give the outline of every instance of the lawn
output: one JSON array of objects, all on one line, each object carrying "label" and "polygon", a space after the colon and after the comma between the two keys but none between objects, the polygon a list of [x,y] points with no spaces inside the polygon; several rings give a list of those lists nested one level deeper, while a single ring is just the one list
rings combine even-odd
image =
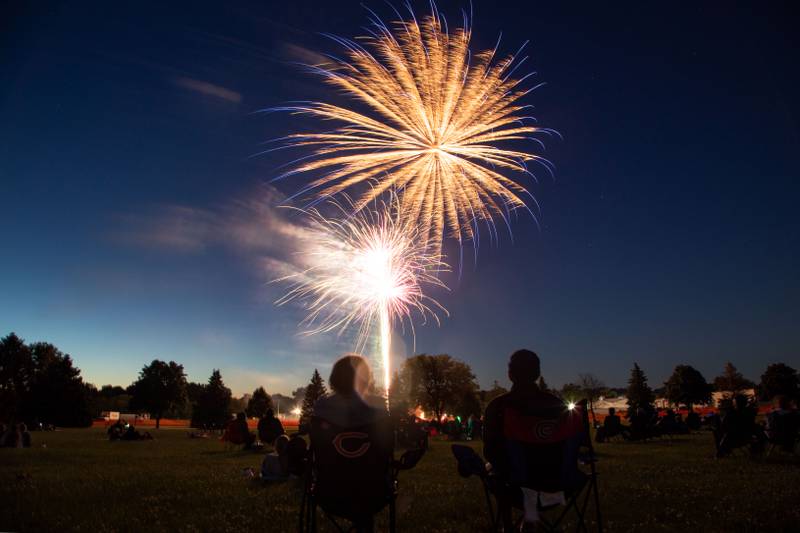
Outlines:
[{"label": "lawn", "polygon": [[[295,483],[264,485],[244,477],[243,468],[259,468],[261,456],[251,452],[228,450],[216,440],[189,439],[185,430],[159,430],[154,441],[108,443],[102,430],[88,429],[33,434],[35,448],[23,450],[0,449],[0,530],[42,531],[47,530],[121,531],[166,530],[199,531],[292,531],[295,527],[299,497]],[[598,448],[601,498],[607,531],[759,531],[800,530],[800,463],[795,458],[777,457],[758,463],[740,455],[716,461],[709,433],[702,433],[665,442],[601,444]],[[426,532],[480,531],[486,529],[485,508],[478,479],[459,478],[447,442],[436,440],[415,470],[401,473],[399,531]]]}]

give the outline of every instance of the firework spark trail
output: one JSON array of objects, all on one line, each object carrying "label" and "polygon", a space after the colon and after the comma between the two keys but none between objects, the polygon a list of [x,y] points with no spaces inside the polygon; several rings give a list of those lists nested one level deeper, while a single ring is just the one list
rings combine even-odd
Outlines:
[{"label": "firework spark trail", "polygon": [[370,107],[370,116],[348,108],[321,102],[307,102],[278,109],[342,124],[327,133],[303,133],[286,136],[284,146],[313,148],[312,154],[297,161],[284,176],[317,171],[324,173],[298,194],[313,193],[319,198],[332,197],[364,182],[371,185],[355,202],[356,211],[365,207],[390,189],[402,193],[402,220],[420,227],[419,233],[439,254],[446,231],[460,242],[477,238],[478,223],[485,222],[493,236],[495,219],[501,219],[508,225],[511,210],[527,207],[522,197],[530,195],[524,186],[500,173],[506,171],[530,174],[526,162],[537,161],[549,168],[548,161],[531,153],[497,147],[498,142],[533,140],[532,134],[552,132],[535,126],[520,99],[537,87],[525,89],[522,84],[528,76],[512,78],[515,69],[525,60],[510,56],[496,61],[496,49],[470,54],[469,46],[471,31],[465,17],[464,27],[449,32],[437,13],[418,22],[413,16],[411,20],[393,22],[391,29],[375,17],[370,36],[359,40],[365,44],[334,37],[345,49],[345,59],[331,58],[331,63],[310,67],[341,93]]},{"label": "firework spark trail", "polygon": [[396,196],[392,196],[392,202],[363,210],[352,216],[352,201],[345,205],[330,201],[339,213],[338,218],[327,218],[314,208],[301,211],[309,217],[310,230],[303,237],[305,250],[300,259],[304,266],[301,272],[279,279],[291,283],[288,293],[276,302],[279,306],[292,301],[300,301],[308,313],[302,324],[306,334],[325,332],[342,333],[356,327],[355,351],[362,352],[375,325],[379,328],[384,386],[388,390],[390,379],[390,349],[392,324],[397,323],[404,328],[407,322],[413,335],[412,314],[420,314],[424,320],[431,316],[438,324],[437,311],[448,313],[438,302],[423,293],[423,285],[445,287],[438,274],[447,267],[416,232],[401,220]]}]

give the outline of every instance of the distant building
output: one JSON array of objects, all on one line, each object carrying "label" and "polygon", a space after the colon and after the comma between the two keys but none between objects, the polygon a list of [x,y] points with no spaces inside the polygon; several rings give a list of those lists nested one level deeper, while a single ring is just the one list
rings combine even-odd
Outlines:
[{"label": "distant building", "polygon": [[[717,392],[712,392],[712,404],[715,406],[719,406],[719,403],[724,399],[731,399],[733,396],[733,392],[729,391],[721,391]],[[756,391],[753,387],[739,392],[744,395],[749,398],[747,399],[752,399],[756,398]]]}]

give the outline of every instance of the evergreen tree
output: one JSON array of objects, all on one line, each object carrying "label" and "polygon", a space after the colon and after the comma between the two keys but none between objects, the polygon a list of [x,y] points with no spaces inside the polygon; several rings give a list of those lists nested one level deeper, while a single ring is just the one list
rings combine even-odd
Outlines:
[{"label": "evergreen tree", "polygon": [[34,372],[32,356],[29,347],[13,332],[0,340],[0,420],[7,422],[20,422],[23,415],[21,410],[29,393]]},{"label": "evergreen tree", "polygon": [[743,393],[746,389],[755,388],[755,384],[743,376],[731,362],[727,362],[723,370],[723,374],[715,378],[714,383],[715,389],[719,392],[723,393],[723,398],[733,398],[738,395]]},{"label": "evergreen tree", "polygon": [[711,387],[699,371],[688,365],[678,365],[669,379],[665,384],[665,394],[667,399],[672,403],[676,405],[685,405],[691,413],[693,404],[708,404],[711,400]]},{"label": "evergreen tree", "polygon": [[[198,400],[193,409],[191,425],[196,428],[223,429],[231,419],[230,404],[232,396],[230,389],[226,387],[218,370],[214,369],[207,384],[203,386],[198,395]],[[197,395],[197,390],[192,393]]]},{"label": "evergreen tree", "polygon": [[654,409],[653,403],[655,398],[652,390],[648,385],[646,376],[637,363],[634,363],[634,367],[632,368],[627,391],[628,419],[640,409],[651,413]]},{"label": "evergreen tree", "polygon": [[318,371],[315,369],[310,382],[305,389],[305,393],[301,410],[300,424],[305,424],[309,423],[313,414],[313,407],[317,400],[324,395],[327,391],[325,384]]},{"label": "evergreen tree", "polygon": [[247,404],[245,411],[248,417],[252,417],[261,418],[265,416],[267,410],[272,409],[272,400],[263,387],[259,387],[254,390],[252,395]]}]

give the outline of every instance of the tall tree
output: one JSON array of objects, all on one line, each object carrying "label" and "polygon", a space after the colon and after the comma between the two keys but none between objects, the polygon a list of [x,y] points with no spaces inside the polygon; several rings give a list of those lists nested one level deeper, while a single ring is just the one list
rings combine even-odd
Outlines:
[{"label": "tall tree", "polygon": [[193,405],[191,425],[196,428],[223,429],[231,419],[230,405],[232,396],[231,390],[225,386],[219,369],[214,369],[207,384],[203,385],[201,390],[196,390],[192,393],[197,395],[197,402]]},{"label": "tall tree", "polygon": [[646,411],[652,411],[654,407],[653,403],[655,398],[652,389],[649,387],[646,376],[637,363],[634,363],[629,380],[627,392],[628,418],[635,414],[639,409]]},{"label": "tall tree", "polygon": [[594,404],[604,392],[605,385],[601,380],[591,373],[586,373],[582,374],[579,374],[579,384],[584,398],[588,399],[588,406],[592,416],[593,423],[596,424],[596,418],[594,408]]},{"label": "tall tree", "polygon": [[109,411],[124,412],[128,411],[131,397],[123,387],[108,385],[103,385],[99,391],[93,397],[91,403],[92,407],[91,410],[93,416],[97,417],[103,412]]},{"label": "tall tree", "polygon": [[755,388],[755,384],[743,376],[731,362],[727,362],[725,366],[722,374],[714,379],[714,386],[717,391],[723,393],[723,398],[733,398],[742,393],[748,389]]},{"label": "tall tree", "polygon": [[574,383],[565,383],[562,387],[558,394],[564,401],[577,403],[582,398],[584,393],[581,385]]},{"label": "tall tree", "polygon": [[24,411],[26,420],[49,423],[58,426],[85,427],[91,425],[90,396],[94,388],[86,385],[80,375],[80,369],[74,366],[70,356],[61,352],[52,344],[41,342],[30,345],[34,366],[34,372],[29,395]]},{"label": "tall tree", "polygon": [[685,405],[690,413],[694,404],[708,404],[711,400],[711,387],[699,371],[689,365],[678,365],[671,376],[665,384],[665,394],[667,399],[672,403],[676,405]]},{"label": "tall tree", "polygon": [[272,400],[263,387],[259,387],[254,390],[252,395],[248,402],[245,412],[246,412],[247,416],[252,417],[261,418],[266,415],[267,410],[272,409]]},{"label": "tall tree", "polygon": [[765,372],[761,377],[760,390],[760,395],[763,400],[770,400],[779,395],[785,396],[796,400],[800,398],[800,382],[797,371],[793,368],[783,363],[775,363],[768,366]]},{"label": "tall tree", "polygon": [[18,421],[22,415],[21,410],[24,405],[26,397],[29,393],[34,371],[33,361],[29,347],[13,332],[0,340],[0,419],[9,422]]},{"label": "tall tree", "polygon": [[402,371],[404,379],[408,387],[410,400],[435,416],[438,421],[446,411],[464,416],[468,416],[477,403],[479,388],[474,374],[469,365],[446,354],[434,355],[421,354],[410,358],[404,363]]},{"label": "tall tree", "polygon": [[314,405],[319,398],[326,394],[327,390],[324,381],[317,370],[315,369],[309,384],[306,387],[301,411],[300,424],[305,424],[310,422],[313,412]]},{"label": "tall tree", "polygon": [[147,411],[156,421],[156,429],[160,428],[160,420],[167,411],[185,402],[187,384],[183,366],[172,361],[168,363],[158,360],[153,360],[149,365],[145,365],[140,373],[138,380],[132,384],[131,409]]}]

